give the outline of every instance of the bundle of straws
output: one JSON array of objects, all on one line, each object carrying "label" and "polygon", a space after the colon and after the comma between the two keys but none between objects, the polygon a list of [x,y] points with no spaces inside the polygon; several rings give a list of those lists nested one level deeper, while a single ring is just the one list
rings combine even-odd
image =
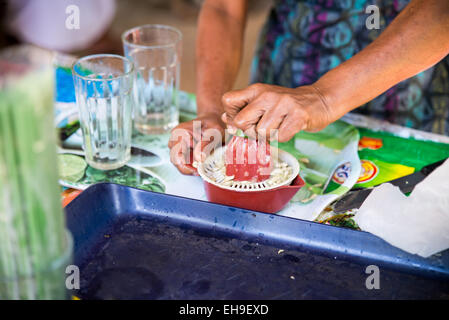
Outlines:
[{"label": "bundle of straws", "polygon": [[61,207],[56,156],[56,134],[53,124],[53,94],[54,72],[51,64],[30,67],[30,60],[28,64],[7,59],[12,56],[15,60],[22,54],[35,54],[33,47],[25,47],[14,53],[0,54],[0,299],[42,299],[65,298],[64,271],[71,258],[64,217]]}]

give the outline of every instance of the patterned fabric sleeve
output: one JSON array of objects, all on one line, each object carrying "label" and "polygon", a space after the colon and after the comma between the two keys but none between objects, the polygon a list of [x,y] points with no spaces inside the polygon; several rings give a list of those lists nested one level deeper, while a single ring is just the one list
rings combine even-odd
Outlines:
[{"label": "patterned fabric sleeve", "polygon": [[[259,38],[259,44],[253,62],[251,73],[251,83],[260,82],[295,87],[312,83],[328,71],[351,57],[377,38],[380,34],[407,4],[410,0],[276,0]],[[449,56],[435,66],[417,75],[398,84],[370,102],[354,111],[405,126],[441,134],[449,135]],[[367,30],[365,23],[368,16],[365,12],[366,7],[373,4],[380,8],[380,29]]]}]

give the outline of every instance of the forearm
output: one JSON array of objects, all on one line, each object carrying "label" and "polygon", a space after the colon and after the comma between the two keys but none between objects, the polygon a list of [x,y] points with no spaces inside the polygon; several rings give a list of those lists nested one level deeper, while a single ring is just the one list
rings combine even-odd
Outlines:
[{"label": "forearm", "polygon": [[204,3],[200,13],[198,25],[198,34],[196,46],[196,74],[197,78],[196,82],[198,113],[200,115],[211,113],[219,115],[223,114],[223,109],[221,105],[221,98],[224,93],[232,89],[235,80],[239,69],[242,55],[243,38],[246,15],[246,0],[235,0],[231,1],[223,0],[206,0]]},{"label": "forearm", "polygon": [[414,0],[405,8],[384,32],[371,44],[355,56],[323,76],[314,85],[323,95],[323,99],[333,115],[334,121],[346,113],[371,100],[396,84],[432,66],[445,57],[449,52],[449,0]]}]

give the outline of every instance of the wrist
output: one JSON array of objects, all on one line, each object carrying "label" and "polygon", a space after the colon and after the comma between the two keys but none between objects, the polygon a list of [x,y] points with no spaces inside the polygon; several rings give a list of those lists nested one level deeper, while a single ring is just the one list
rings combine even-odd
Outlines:
[{"label": "wrist", "polygon": [[198,98],[197,96],[197,116],[200,117],[212,117],[221,119],[221,115],[225,112],[221,104],[221,97],[220,97],[216,99],[207,99],[203,97],[199,96]]},{"label": "wrist", "polygon": [[214,110],[198,110],[197,113],[197,117],[200,118],[212,118],[221,119],[221,115],[225,112],[224,111]]},{"label": "wrist", "polygon": [[319,99],[320,103],[322,107],[326,112],[328,116],[329,121],[332,122],[337,120],[343,116],[347,111],[339,105],[338,101],[338,97],[333,94],[332,87],[327,86],[320,78],[319,80],[311,85],[312,88]]},{"label": "wrist", "polygon": [[[225,128],[225,124],[223,122],[221,117],[224,112],[221,106],[222,105],[219,105],[219,109],[216,104],[209,104],[205,107],[200,107],[202,106],[198,105],[197,114],[197,119],[203,119],[208,121],[211,120],[217,123],[223,128]],[[211,106],[215,106],[213,108],[209,107]]]}]

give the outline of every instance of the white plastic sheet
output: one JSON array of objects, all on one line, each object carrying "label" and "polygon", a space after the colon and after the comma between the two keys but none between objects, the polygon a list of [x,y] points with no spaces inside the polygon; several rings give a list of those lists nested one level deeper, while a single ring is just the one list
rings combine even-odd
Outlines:
[{"label": "white plastic sheet", "polygon": [[398,188],[390,184],[384,184],[376,188],[365,201],[355,216],[355,220],[361,229],[376,235],[393,245],[405,251],[427,257],[449,248],[449,160],[446,160],[442,165],[430,174],[427,178],[417,185],[409,197],[405,196]]}]

